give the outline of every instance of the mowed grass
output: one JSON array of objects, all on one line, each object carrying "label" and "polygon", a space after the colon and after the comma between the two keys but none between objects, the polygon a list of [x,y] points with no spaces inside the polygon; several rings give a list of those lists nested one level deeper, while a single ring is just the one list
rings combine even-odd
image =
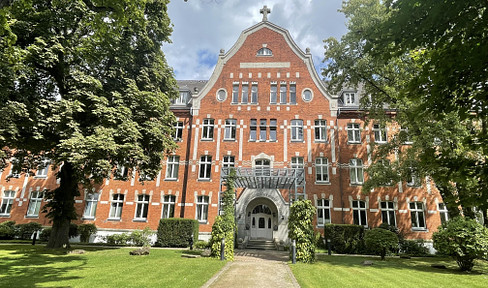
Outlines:
[{"label": "mowed grass", "polygon": [[[457,263],[448,258],[441,258],[435,257],[406,259],[392,258],[382,261],[378,258],[347,256],[334,256],[320,255],[317,262],[313,264],[290,264],[291,269],[301,287],[383,287],[399,287],[403,288],[410,287],[488,287],[488,261],[477,261],[474,270],[469,273],[459,271]],[[362,266],[361,261],[370,260],[375,263],[371,266]],[[432,264],[446,265],[447,269],[440,269],[431,267]]]},{"label": "mowed grass", "polygon": [[0,287],[88,287],[92,288],[99,287],[200,287],[225,265],[224,261],[208,258],[189,259],[180,257],[185,251],[175,250],[151,249],[150,255],[144,256],[129,256],[130,248],[100,248],[92,247],[84,248],[88,253],[80,255],[65,254],[61,251],[54,251],[46,249],[42,246],[20,245],[0,245]]}]

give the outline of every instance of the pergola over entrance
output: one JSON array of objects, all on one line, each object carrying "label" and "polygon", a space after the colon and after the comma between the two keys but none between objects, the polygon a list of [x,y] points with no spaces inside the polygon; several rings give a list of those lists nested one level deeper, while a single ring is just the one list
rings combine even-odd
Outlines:
[{"label": "pergola over entrance", "polygon": [[296,199],[305,196],[305,172],[303,168],[258,168],[236,167],[223,167],[221,170],[219,198],[219,215],[221,211],[221,195],[223,192],[223,185],[227,180],[232,169],[236,172],[235,186],[237,188],[264,189],[289,189],[289,200],[290,204]]}]

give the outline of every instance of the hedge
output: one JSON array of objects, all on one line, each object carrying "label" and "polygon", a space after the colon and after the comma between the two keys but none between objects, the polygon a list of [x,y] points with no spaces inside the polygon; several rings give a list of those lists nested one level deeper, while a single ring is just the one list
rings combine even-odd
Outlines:
[{"label": "hedge", "polygon": [[4,240],[7,239],[13,239],[16,235],[15,221],[5,221],[7,222],[0,223],[0,239]]},{"label": "hedge", "polygon": [[199,229],[199,225],[198,221],[193,219],[175,218],[169,218],[167,219],[161,219],[158,227],[157,234],[157,239],[156,246],[169,247],[189,247],[189,240],[193,234],[193,244],[198,240]]},{"label": "hedge", "polygon": [[331,240],[332,249],[337,253],[342,254],[361,254],[365,252],[364,235],[364,227],[360,225],[342,224],[326,224],[324,228],[324,238]]}]

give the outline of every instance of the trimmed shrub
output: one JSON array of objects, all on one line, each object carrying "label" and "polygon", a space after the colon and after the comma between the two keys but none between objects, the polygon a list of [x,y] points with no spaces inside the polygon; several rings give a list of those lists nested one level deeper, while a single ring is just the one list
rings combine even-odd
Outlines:
[{"label": "trimmed shrub", "polygon": [[324,238],[331,240],[332,249],[337,253],[342,254],[360,254],[364,253],[365,248],[364,239],[364,227],[360,225],[342,224],[326,224],[324,228]]},{"label": "trimmed shrub", "polygon": [[198,249],[206,249],[210,247],[209,242],[201,240],[200,240],[195,243],[195,248]]},{"label": "trimmed shrub", "polygon": [[46,243],[48,241],[52,231],[52,227],[45,227],[41,232],[39,237],[41,241],[45,241]]},{"label": "trimmed shrub", "polygon": [[193,242],[195,243],[198,239],[199,228],[199,224],[197,220],[192,219],[178,218],[169,218],[167,219],[161,219],[158,227],[157,234],[157,239],[156,246],[169,247],[189,247],[189,240],[193,234]]},{"label": "trimmed shrub", "polygon": [[155,233],[148,227],[145,227],[144,230],[134,230],[130,235],[129,240],[133,245],[138,246],[142,246],[146,247],[151,245],[151,241],[150,237]]},{"label": "trimmed shrub", "polygon": [[31,239],[32,236],[34,232],[40,231],[42,229],[42,225],[36,222],[32,222],[24,224],[19,224],[15,225],[15,227],[17,231],[17,236],[22,239],[27,240]]},{"label": "trimmed shrub", "polygon": [[93,224],[81,224],[78,226],[78,230],[80,237],[80,241],[84,243],[88,243],[89,241],[90,236],[96,233],[97,231],[97,229],[95,225]]},{"label": "trimmed shrub", "polygon": [[381,260],[384,260],[387,252],[397,248],[398,244],[398,239],[397,235],[393,232],[385,229],[379,228],[374,228],[374,229],[366,231],[364,237],[366,248],[372,251],[381,256]]},{"label": "trimmed shrub", "polygon": [[12,239],[15,237],[16,233],[15,221],[8,221],[0,223],[0,239],[5,240]]},{"label": "trimmed shrub", "polygon": [[457,217],[441,225],[438,231],[433,234],[434,248],[443,254],[453,257],[462,271],[471,271],[474,265],[474,260],[478,258],[488,258],[488,229],[480,224],[475,220],[462,217]]},{"label": "trimmed shrub", "polygon": [[288,236],[291,240],[296,240],[296,260],[305,263],[313,263],[315,260],[316,239],[313,227],[313,222],[316,213],[316,209],[310,200],[296,200],[291,206],[288,227],[289,231]]},{"label": "trimmed shrub", "polygon": [[121,233],[119,234],[115,234],[109,235],[104,237],[105,242],[109,245],[128,245],[129,239],[130,241],[130,237],[129,233]]},{"label": "trimmed shrub", "polygon": [[400,247],[400,253],[406,254],[410,256],[414,256],[419,257],[428,256],[430,255],[429,250],[425,245],[425,241],[421,239],[415,240],[406,240],[404,239],[399,241]]}]

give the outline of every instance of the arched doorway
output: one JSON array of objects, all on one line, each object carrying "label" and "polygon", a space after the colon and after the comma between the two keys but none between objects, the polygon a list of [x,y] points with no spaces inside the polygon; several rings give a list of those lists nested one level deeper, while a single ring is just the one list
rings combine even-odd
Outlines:
[{"label": "arched doorway", "polygon": [[251,213],[251,225],[250,229],[251,235],[251,239],[264,239],[271,240],[273,237],[273,214],[271,210],[268,206],[263,204],[259,204],[254,207]]}]

